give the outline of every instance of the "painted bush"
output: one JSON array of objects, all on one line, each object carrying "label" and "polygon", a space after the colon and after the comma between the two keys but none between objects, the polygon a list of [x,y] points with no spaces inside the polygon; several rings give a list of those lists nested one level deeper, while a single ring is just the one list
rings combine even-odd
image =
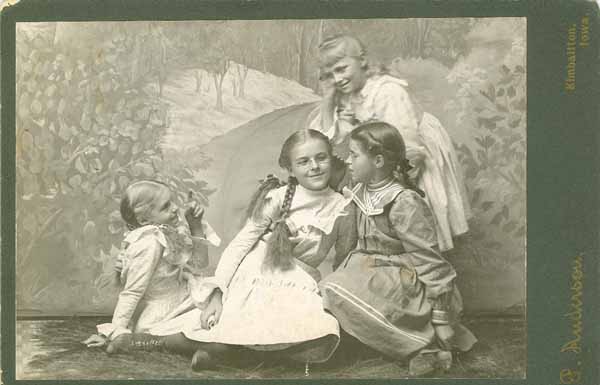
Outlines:
[{"label": "painted bush", "polygon": [[166,172],[159,144],[164,130],[169,123],[167,107],[156,98],[144,92],[138,83],[145,69],[126,67],[122,63],[131,63],[130,57],[135,41],[126,35],[103,28],[85,36],[92,49],[73,45],[65,39],[74,35],[63,30],[64,40],[57,31],[44,39],[39,35],[31,39],[21,33],[17,46],[16,187],[17,265],[17,307],[22,311],[50,314],[97,312],[111,313],[115,300],[114,259],[125,230],[117,208],[121,192],[133,180],[147,178],[161,179],[179,192],[179,199],[183,199],[190,187],[201,194],[209,194],[205,183],[197,179],[191,170],[180,170],[178,174]]}]

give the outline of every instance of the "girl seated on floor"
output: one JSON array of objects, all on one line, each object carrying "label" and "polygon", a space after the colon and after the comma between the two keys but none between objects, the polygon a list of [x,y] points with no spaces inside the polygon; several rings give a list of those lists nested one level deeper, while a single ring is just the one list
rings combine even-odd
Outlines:
[{"label": "girl seated on floor", "polygon": [[342,329],[365,344],[395,359],[411,358],[409,366],[412,375],[426,374],[437,367],[450,367],[452,349],[469,350],[477,339],[459,322],[462,305],[456,285],[456,271],[438,252],[434,217],[424,198],[424,193],[412,184],[407,174],[410,168],[403,139],[396,128],[384,122],[371,122],[359,126],[350,133],[350,169],[355,186],[352,191],[345,191],[354,200],[352,206],[358,232],[358,245],[333,273],[319,283],[326,308],[337,318]]},{"label": "girl seated on floor", "polygon": [[191,199],[194,193],[190,192],[188,205],[184,214],[187,224],[180,220],[179,210],[172,200],[172,194],[167,185],[157,181],[143,180],[131,184],[126,190],[120,205],[121,214],[129,230],[125,237],[117,263],[119,280],[123,287],[119,295],[111,323],[97,325],[98,333],[82,342],[89,346],[101,346],[121,335],[133,332],[146,332],[158,323],[171,319],[194,308],[189,288],[197,286],[201,269],[207,267],[208,261],[206,234],[216,246],[220,241],[216,235],[202,219],[204,210]]}]

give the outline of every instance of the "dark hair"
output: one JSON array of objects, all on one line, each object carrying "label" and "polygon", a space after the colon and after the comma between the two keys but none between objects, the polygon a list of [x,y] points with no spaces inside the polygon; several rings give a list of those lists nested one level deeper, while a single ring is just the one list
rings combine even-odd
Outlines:
[{"label": "dark hair", "polygon": [[[265,261],[263,263],[263,270],[288,270],[293,267],[292,245],[289,239],[292,235],[285,221],[289,217],[289,213],[298,182],[295,177],[289,176],[285,195],[278,218],[274,220],[272,231],[273,233],[267,243],[267,249]],[[291,152],[294,147],[311,139],[320,140],[326,144],[328,153],[333,158],[332,151],[332,147],[327,136],[319,131],[309,129],[297,131],[287,138],[282,147],[278,161],[279,166],[290,171],[292,162],[291,157]],[[267,177],[261,184],[253,202],[255,207],[249,207],[248,214],[254,217],[261,211],[264,202],[264,198],[269,191],[275,188],[287,185],[277,179]]]},{"label": "dark hair", "polygon": [[357,141],[368,154],[372,156],[381,155],[384,159],[386,167],[390,170],[390,173],[406,187],[415,191],[424,198],[426,194],[415,185],[409,177],[407,173],[412,167],[406,157],[406,149],[404,141],[401,135],[395,127],[387,123],[378,121],[363,124],[355,128],[350,135],[351,139]]}]

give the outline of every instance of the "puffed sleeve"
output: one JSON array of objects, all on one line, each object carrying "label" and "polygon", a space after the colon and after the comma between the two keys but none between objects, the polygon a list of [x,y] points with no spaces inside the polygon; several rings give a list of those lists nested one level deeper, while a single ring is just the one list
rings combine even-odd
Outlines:
[{"label": "puffed sleeve", "polygon": [[402,240],[405,249],[417,273],[418,278],[426,287],[426,294],[429,299],[434,301],[441,295],[451,291],[456,273],[450,263],[430,246],[436,243],[435,221],[430,209],[425,200],[412,190],[406,190],[397,196],[390,209],[389,216],[391,225],[398,239]]},{"label": "puffed sleeve", "polygon": [[418,149],[423,147],[417,133],[418,121],[413,104],[408,93],[403,86],[392,82],[383,83],[375,95],[373,104],[377,118],[390,124],[397,128],[405,141],[407,148]]},{"label": "puffed sleeve", "polygon": [[264,233],[278,214],[281,203],[280,195],[277,190],[273,190],[265,196],[265,201],[259,214],[249,218],[244,226],[227,247],[224,251],[219,261],[213,277],[209,277],[203,282],[201,291],[196,293],[194,301],[199,307],[203,306],[198,304],[207,304],[211,294],[217,287],[225,294],[230,283],[239,265]]},{"label": "puffed sleeve", "polygon": [[110,339],[114,339],[121,334],[129,332],[128,326],[140,300],[146,291],[163,252],[163,247],[156,233],[158,229],[143,234],[136,242],[129,245],[126,250],[127,265],[123,272],[125,279],[124,289],[120,292],[111,323],[107,324],[98,325],[98,332],[105,335]]}]

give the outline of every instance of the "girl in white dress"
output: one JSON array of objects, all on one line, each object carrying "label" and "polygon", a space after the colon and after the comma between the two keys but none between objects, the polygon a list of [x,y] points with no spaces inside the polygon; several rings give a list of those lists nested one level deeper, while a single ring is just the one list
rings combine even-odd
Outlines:
[{"label": "girl in white dress", "polygon": [[196,202],[190,202],[185,212],[186,223],[180,220],[178,207],[173,203],[170,190],[165,184],[155,181],[146,180],[133,183],[126,190],[121,202],[121,214],[129,229],[122,246],[118,259],[118,277],[122,286],[111,322],[97,326],[98,334],[90,337],[84,343],[89,346],[100,346],[125,334],[146,332],[159,323],[173,318],[194,308],[189,288],[197,284],[201,270],[208,264],[207,244],[204,236],[207,232],[216,245],[220,241],[208,225],[202,222],[202,209]]},{"label": "girl in white dress", "polygon": [[[164,345],[169,351],[189,352],[196,349],[192,363],[194,369],[206,368],[222,360],[224,354],[235,346],[264,351],[282,351],[292,358],[304,362],[323,362],[331,356],[339,341],[339,328],[337,320],[324,310],[317,283],[320,278],[318,267],[334,245],[338,256],[344,256],[353,248],[352,223],[347,217],[344,209],[348,201],[329,187],[332,157],[331,147],[326,136],[315,130],[304,130],[295,133],[285,140],[278,163],[290,174],[286,185],[272,177],[263,182],[256,198],[257,203],[245,225],[223,253],[213,277],[205,279],[195,292],[197,304],[205,303],[204,309],[191,311],[149,330],[152,335],[165,336]],[[130,347],[131,342],[114,345]]]}]

